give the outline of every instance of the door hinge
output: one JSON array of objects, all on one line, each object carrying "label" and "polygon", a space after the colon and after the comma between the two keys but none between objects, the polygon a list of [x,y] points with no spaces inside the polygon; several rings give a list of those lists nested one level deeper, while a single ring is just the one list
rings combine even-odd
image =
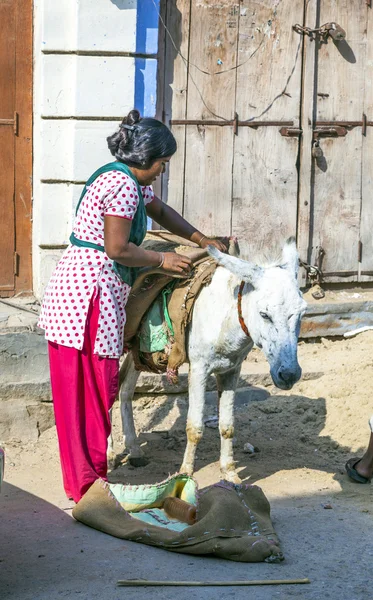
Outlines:
[{"label": "door hinge", "polygon": [[365,113],[363,113],[362,118],[362,135],[365,136],[366,136],[367,132],[367,117]]},{"label": "door hinge", "polygon": [[362,262],[362,258],[363,246],[362,241],[359,241],[358,244],[358,262],[360,263]]},{"label": "door hinge", "polygon": [[17,276],[19,275],[19,256],[17,252],[14,252],[14,275]]},{"label": "door hinge", "polygon": [[14,112],[14,126],[13,124],[14,134],[16,136],[18,136],[19,130],[19,114],[16,112]]}]

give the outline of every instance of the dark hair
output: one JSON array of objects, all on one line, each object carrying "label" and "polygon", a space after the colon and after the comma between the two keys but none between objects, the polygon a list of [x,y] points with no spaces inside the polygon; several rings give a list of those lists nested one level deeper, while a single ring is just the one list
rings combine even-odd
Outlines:
[{"label": "dark hair", "polygon": [[153,118],[141,118],[138,110],[131,110],[128,115],[123,120],[118,131],[107,138],[108,147],[112,155],[118,160],[130,166],[142,169],[150,168],[153,162],[158,159],[173,155],[176,151],[177,147],[176,141],[170,130],[161,122]]}]

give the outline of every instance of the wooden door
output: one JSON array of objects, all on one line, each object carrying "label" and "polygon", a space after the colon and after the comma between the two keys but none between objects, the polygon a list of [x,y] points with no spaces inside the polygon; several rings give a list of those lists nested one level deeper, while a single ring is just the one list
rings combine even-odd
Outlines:
[{"label": "wooden door", "polygon": [[232,214],[232,233],[238,236],[243,255],[251,257],[273,252],[289,236],[296,235],[297,218],[298,170],[299,136],[289,137],[282,135],[286,129],[299,130],[300,126],[302,46],[303,42],[292,29],[291,24],[303,22],[304,12],[303,2],[283,2],[243,0],[240,4],[240,17],[238,35],[238,56],[236,74],[236,94],[235,109],[243,122],[258,123],[256,128],[241,126],[234,138],[234,146]]},{"label": "wooden door", "polygon": [[171,162],[163,190],[163,197],[201,230],[211,235],[226,235],[232,233],[239,236],[241,249],[251,256],[296,232],[298,176],[297,172],[298,138],[284,137],[279,132],[284,126],[299,127],[301,76],[301,54],[302,40],[289,27],[280,35],[281,24],[285,19],[303,22],[303,3],[260,2],[227,0],[220,2],[175,0],[163,4],[163,18],[172,37],[164,37],[164,63],[160,62],[160,72],[164,72],[163,86],[160,101],[164,108],[163,117],[171,126],[178,143],[178,152]]},{"label": "wooden door", "polygon": [[[373,279],[372,203],[370,199],[373,179],[370,163],[373,147],[373,52],[372,9],[365,0],[307,0],[301,3],[290,0],[222,0],[216,4],[208,1],[171,0],[163,3],[163,18],[169,33],[164,36],[164,61],[160,61],[159,72],[163,75],[159,102],[163,109],[162,117],[171,127],[178,141],[179,149],[163,182],[163,197],[189,220],[206,233],[218,235],[230,233],[238,236],[245,255],[252,257],[276,246],[288,236],[296,234],[303,261],[321,266],[324,281],[363,281]],[[314,29],[329,22],[337,22],[346,32],[346,40],[336,42],[330,37],[309,36],[294,30],[293,25],[298,24]],[[320,156],[315,157],[315,142]]]},{"label": "wooden door", "polygon": [[31,291],[31,179],[32,157],[32,97],[31,93],[32,79],[32,0],[0,0],[0,20],[2,31],[0,38],[0,161],[2,173],[0,191],[0,296],[10,296],[16,293]]},{"label": "wooden door", "polygon": [[[308,259],[312,264],[320,262],[324,281],[358,281],[361,270],[373,272],[372,255],[373,248],[371,232],[366,230],[370,218],[371,193],[366,184],[366,179],[372,178],[367,168],[369,148],[373,131],[369,126],[369,119],[373,119],[372,102],[372,88],[369,79],[369,52],[372,53],[372,42],[370,38],[373,34],[370,17],[368,30],[368,16],[372,13],[364,0],[320,0],[315,6],[307,25],[313,28],[329,22],[337,22],[346,32],[345,40],[334,42],[332,38],[311,42],[309,38],[305,39],[306,45],[315,44],[314,54],[304,67],[314,74],[313,99],[313,114],[307,114],[308,122],[312,124],[314,142],[320,146],[319,157],[311,157],[310,217],[307,226],[309,234]],[[306,130],[309,125],[304,122],[303,126]]]}]

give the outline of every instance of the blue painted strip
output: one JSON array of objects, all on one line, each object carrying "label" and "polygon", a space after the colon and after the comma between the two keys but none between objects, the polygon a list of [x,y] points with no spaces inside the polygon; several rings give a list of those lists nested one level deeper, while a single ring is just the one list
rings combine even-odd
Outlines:
[{"label": "blue painted strip", "polygon": [[[142,116],[154,117],[156,110],[157,88],[157,60],[153,59],[143,59],[137,58],[135,61],[135,90],[134,105],[140,112]],[[136,53],[141,54],[156,54],[158,50],[158,16],[160,0],[155,0],[156,8],[152,0],[138,0],[137,6],[136,47]],[[152,228],[152,220],[148,217],[148,229]]]},{"label": "blue painted strip", "polygon": [[152,0],[138,0],[137,5],[137,19],[136,42],[136,52],[143,54],[156,54],[158,50],[158,17],[160,0],[154,0],[156,8]]},{"label": "blue painted strip", "polygon": [[[135,106],[143,116],[154,116],[156,108],[157,78],[157,61],[154,59],[135,59],[135,95],[134,102]],[[152,0],[138,0],[137,7],[136,49],[136,53],[147,54],[156,54],[158,50],[158,18],[159,4],[160,0],[154,0],[157,8],[155,8]]]},{"label": "blue painted strip", "polygon": [[157,78],[157,61],[154,59],[135,59],[135,107],[139,110],[141,115],[154,118],[156,110],[156,99],[157,88],[156,84]]}]

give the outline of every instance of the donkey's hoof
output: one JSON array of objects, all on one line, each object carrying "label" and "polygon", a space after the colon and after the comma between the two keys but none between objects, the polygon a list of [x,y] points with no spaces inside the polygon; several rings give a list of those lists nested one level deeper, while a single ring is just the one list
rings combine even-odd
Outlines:
[{"label": "donkey's hoof", "polygon": [[136,468],[143,467],[149,464],[149,459],[144,456],[136,457],[132,457],[130,454],[128,457],[128,461],[130,465]]},{"label": "donkey's hoof", "polygon": [[118,465],[117,456],[115,452],[109,452],[107,455],[107,466],[109,471],[116,469],[116,468]]},{"label": "donkey's hoof", "polygon": [[193,466],[189,465],[183,463],[180,468],[178,472],[180,474],[185,475],[192,476],[194,471]]},{"label": "donkey's hoof", "polygon": [[237,484],[241,484],[243,482],[242,481],[238,474],[234,471],[227,471],[221,470],[221,475],[222,479],[231,483]]}]

